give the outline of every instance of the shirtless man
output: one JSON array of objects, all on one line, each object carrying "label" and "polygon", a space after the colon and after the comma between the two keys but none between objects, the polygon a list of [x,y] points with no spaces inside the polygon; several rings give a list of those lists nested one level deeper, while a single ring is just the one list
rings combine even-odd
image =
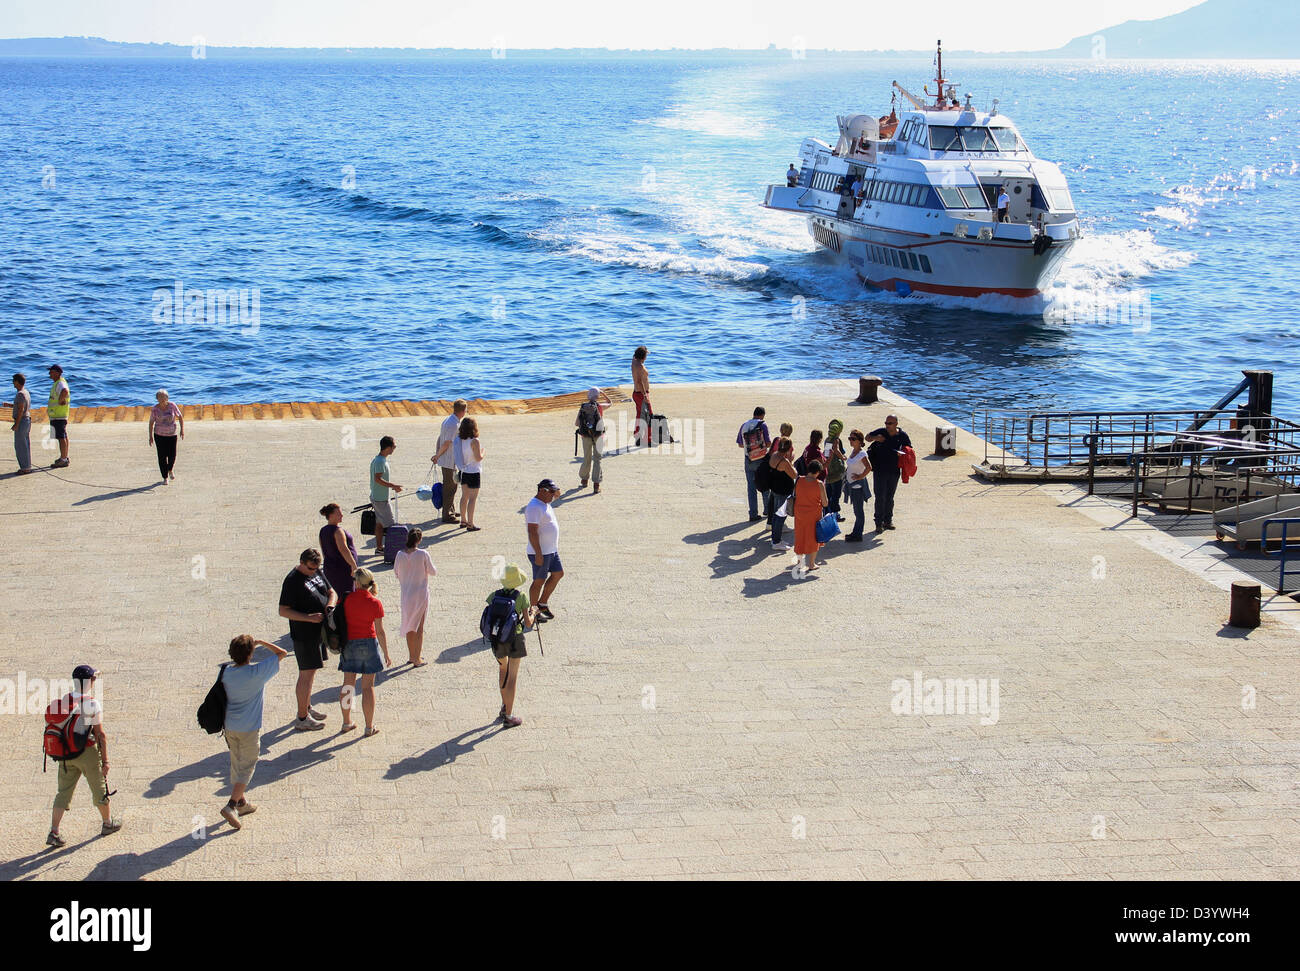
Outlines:
[{"label": "shirtless man", "polygon": [[634,352],[631,368],[634,388],[633,397],[636,419],[634,440],[636,445],[649,445],[649,423],[651,408],[648,397],[650,389],[648,371],[644,363],[649,350],[642,344]]}]

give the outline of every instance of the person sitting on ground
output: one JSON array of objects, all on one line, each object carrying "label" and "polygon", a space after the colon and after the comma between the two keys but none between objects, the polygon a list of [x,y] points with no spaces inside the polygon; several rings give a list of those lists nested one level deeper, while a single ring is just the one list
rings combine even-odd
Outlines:
[{"label": "person sitting on ground", "polygon": [[[382,619],[385,615],[383,604],[377,596],[375,579],[369,570],[360,567],[354,575],[355,590],[343,601],[348,632],[338,668],[345,675],[340,695],[342,717],[341,734],[356,728],[352,715],[356,680],[360,675],[362,686],[362,707],[365,724],[364,737],[371,737],[380,731],[374,724],[376,705],[374,685],[376,675],[391,665]],[[382,664],[380,660],[380,648],[383,654]]]},{"label": "person sitting on ground", "polygon": [[[243,634],[230,640],[228,653],[233,663],[223,669],[221,678],[226,694],[226,710],[223,733],[230,752],[230,774],[233,794],[221,811],[222,817],[237,831],[242,825],[240,818],[254,812],[257,807],[245,798],[260,755],[260,732],[262,727],[264,687],[279,670],[280,661],[289,653],[275,644]],[[255,649],[260,646],[272,651],[272,656],[252,662]]]},{"label": "person sitting on ground", "polygon": [[[508,643],[492,644],[493,652],[499,666],[498,679],[502,702],[498,717],[506,727],[516,727],[522,724],[522,719],[512,713],[516,693],[518,673],[521,660],[527,653],[525,646],[524,629],[535,625],[538,619],[537,609],[531,606],[528,595],[521,588],[527,579],[518,565],[512,563],[506,567],[501,591],[516,592],[515,609],[519,618],[512,638]],[[486,597],[490,605],[498,593],[493,592]]]}]

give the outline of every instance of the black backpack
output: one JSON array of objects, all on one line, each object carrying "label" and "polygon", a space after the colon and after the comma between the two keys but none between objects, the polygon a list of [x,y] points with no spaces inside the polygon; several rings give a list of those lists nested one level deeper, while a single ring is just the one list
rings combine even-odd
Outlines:
[{"label": "black backpack", "polygon": [[584,437],[595,439],[600,435],[599,426],[601,417],[598,406],[589,401],[581,405],[577,418],[578,433]]},{"label": "black backpack", "polygon": [[227,696],[223,681],[224,669],[229,666],[229,662],[221,664],[217,678],[197,712],[198,725],[209,734],[215,734],[221,731],[224,727],[227,705]]},{"label": "black backpack", "polygon": [[341,654],[348,639],[347,621],[344,608],[344,603],[348,595],[344,594],[333,608],[326,613],[326,620],[322,627],[322,635],[326,648],[333,654]]},{"label": "black backpack", "polygon": [[503,588],[494,594],[492,599],[484,608],[480,622],[480,633],[490,644],[499,645],[511,643],[520,620],[516,604],[517,592]]}]

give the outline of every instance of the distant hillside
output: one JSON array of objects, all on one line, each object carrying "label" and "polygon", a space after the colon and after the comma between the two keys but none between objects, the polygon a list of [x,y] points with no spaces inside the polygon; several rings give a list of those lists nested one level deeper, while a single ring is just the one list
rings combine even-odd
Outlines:
[{"label": "distant hillside", "polygon": [[1150,21],[1130,21],[1077,38],[1058,50],[1039,53],[1057,56],[1088,58],[1096,56],[1094,36],[1104,38],[1104,56],[1108,58],[1158,58],[1191,59],[1199,58],[1262,59],[1300,58],[1300,4],[1295,0],[1207,0],[1199,5],[1177,14]]}]

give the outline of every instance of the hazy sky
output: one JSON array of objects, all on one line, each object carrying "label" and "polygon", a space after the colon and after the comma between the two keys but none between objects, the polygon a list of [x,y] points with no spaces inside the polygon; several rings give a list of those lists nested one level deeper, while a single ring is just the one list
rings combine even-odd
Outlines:
[{"label": "hazy sky", "polygon": [[1090,0],[1068,3],[1052,0],[1007,0],[982,8],[963,0],[927,0],[903,4],[835,2],[809,3],[804,0],[505,0],[101,0],[5,0],[0,7],[0,37],[98,36],[121,41],[190,43],[197,35],[214,46],[545,48],[586,47],[636,48],[791,47],[854,49],[927,49],[941,36],[949,49],[1004,50],[1049,49],[1081,35],[1131,19],[1154,19],[1194,6],[1199,0]]}]

